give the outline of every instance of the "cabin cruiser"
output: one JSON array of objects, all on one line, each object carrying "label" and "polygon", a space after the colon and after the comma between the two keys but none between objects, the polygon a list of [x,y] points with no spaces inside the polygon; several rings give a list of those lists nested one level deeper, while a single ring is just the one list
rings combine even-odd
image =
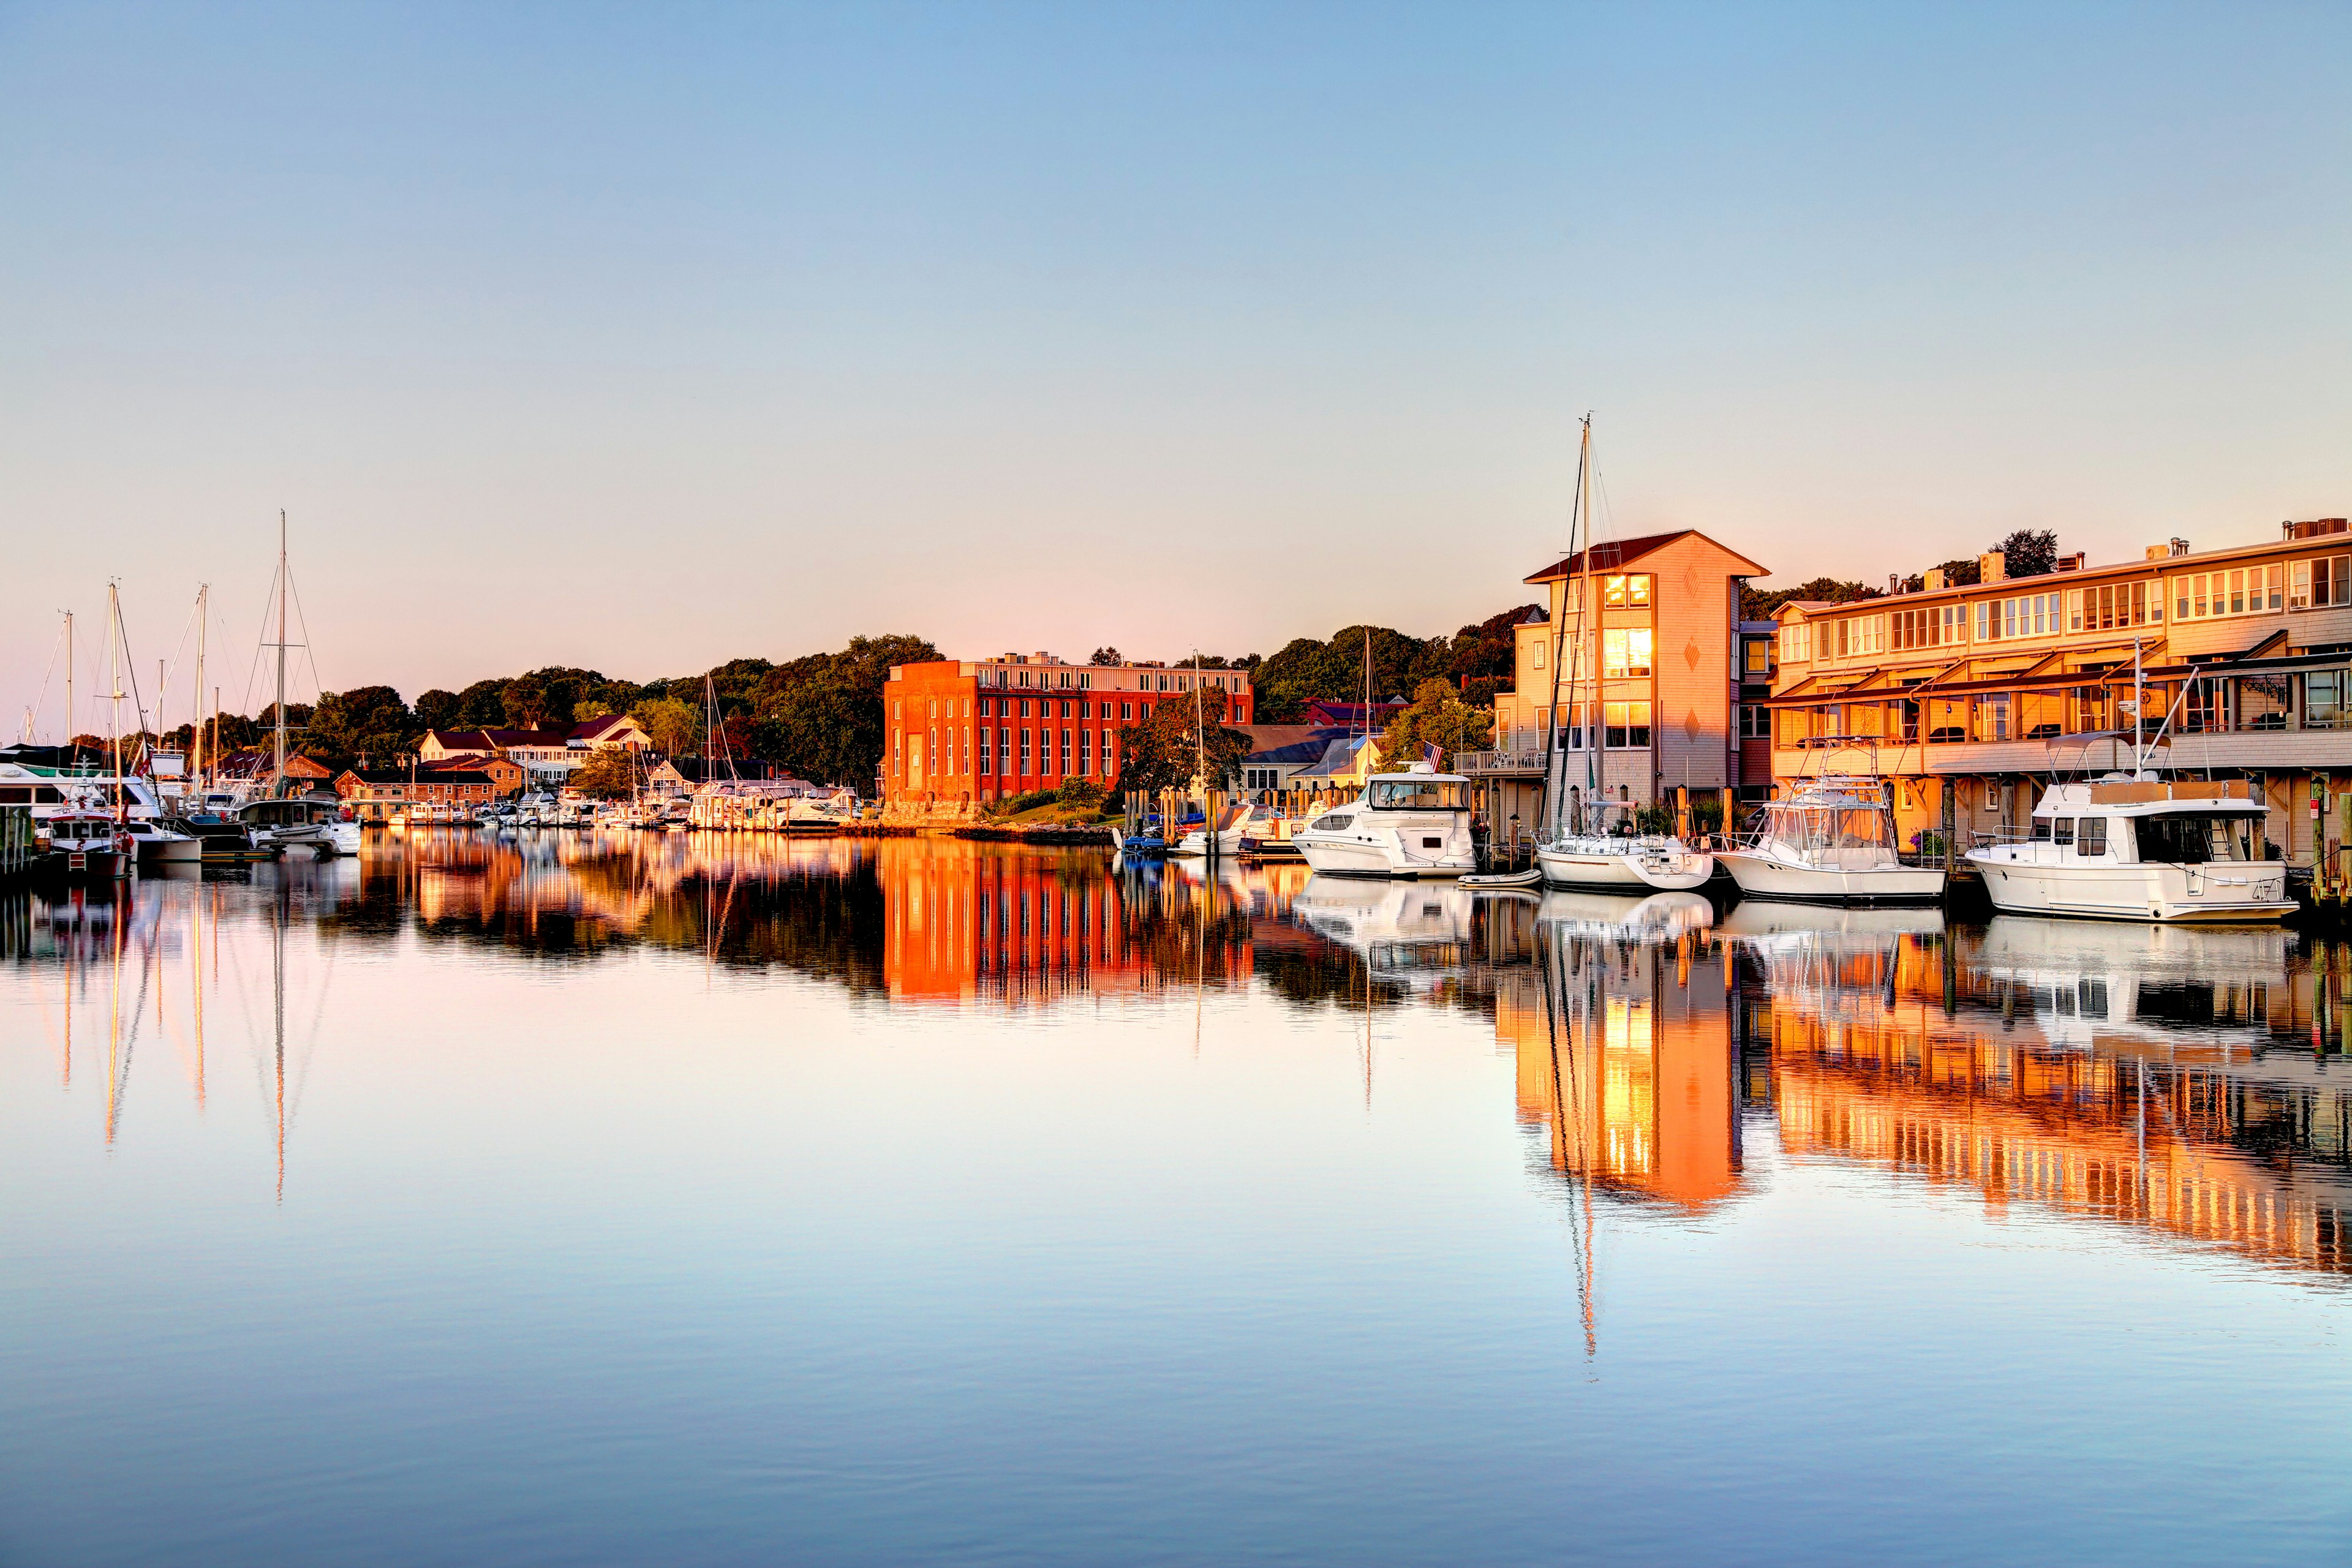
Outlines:
[{"label": "cabin cruiser", "polygon": [[1702,887],[1713,876],[1715,862],[1711,854],[1687,847],[1678,837],[1638,833],[1633,805],[1627,802],[1605,802],[1597,806],[1599,829],[1538,843],[1537,858],[1546,885],[1606,891],[1689,891]]},{"label": "cabin cruiser", "polygon": [[2284,863],[2255,858],[2255,831],[2267,816],[2267,805],[2252,797],[2244,782],[2164,782],[2144,773],[2134,780],[2112,773],[2097,781],[2053,784],[2034,808],[2029,837],[1972,848],[1965,858],[1982,876],[1992,904],[2001,911],[2147,921],[2262,921],[2280,920],[2296,908],[2286,895]]},{"label": "cabin cruiser", "polygon": [[[1214,851],[1219,858],[1232,859],[1241,854],[1247,831],[1256,814],[1256,806],[1244,803],[1223,807],[1215,835]],[[1185,833],[1167,852],[1170,858],[1202,858],[1211,853],[1210,837],[1205,821]]]},{"label": "cabin cruiser", "polygon": [[141,865],[181,863],[196,865],[203,858],[203,839],[152,819],[132,818],[121,822],[122,837]]},{"label": "cabin cruiser", "polygon": [[132,858],[114,817],[100,811],[69,807],[36,820],[36,846],[41,856],[35,869],[75,880],[113,880],[129,875]]},{"label": "cabin cruiser", "polygon": [[1947,880],[1941,868],[1904,866],[1897,852],[1894,819],[1883,784],[1877,778],[1834,774],[1805,780],[1792,795],[1764,804],[1761,825],[1748,842],[1716,854],[1747,898],[1836,904],[1875,905],[1939,901]]},{"label": "cabin cruiser", "polygon": [[320,858],[359,852],[361,830],[358,822],[343,817],[340,805],[333,802],[298,796],[251,801],[237,809],[236,817],[257,846],[273,846],[284,849],[310,847]]},{"label": "cabin cruiser", "polygon": [[171,820],[172,828],[198,841],[200,859],[210,861],[236,862],[274,859],[282,852],[278,846],[257,846],[245,826],[235,818],[218,812],[202,811]]},{"label": "cabin cruiser", "polygon": [[1374,773],[1356,801],[1318,816],[1291,836],[1301,855],[1317,872],[1336,875],[1405,878],[1452,878],[1475,869],[1466,777],[1434,773],[1423,763],[1403,773]]},{"label": "cabin cruiser", "polygon": [[1157,859],[1166,857],[1166,846],[1159,826],[1160,817],[1147,817],[1137,833],[1129,834],[1115,825],[1109,829],[1114,854],[1123,858],[1141,859]]}]

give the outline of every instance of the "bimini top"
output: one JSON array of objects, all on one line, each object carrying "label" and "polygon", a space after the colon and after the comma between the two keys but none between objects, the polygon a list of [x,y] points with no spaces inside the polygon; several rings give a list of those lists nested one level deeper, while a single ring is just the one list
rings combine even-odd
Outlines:
[{"label": "bimini top", "polygon": [[2089,813],[2130,816],[2172,815],[2267,816],[2268,803],[2254,798],[2245,781],[2165,781],[2144,776],[2137,779],[2113,773],[2095,781],[2053,784],[2032,810],[2035,817]]}]

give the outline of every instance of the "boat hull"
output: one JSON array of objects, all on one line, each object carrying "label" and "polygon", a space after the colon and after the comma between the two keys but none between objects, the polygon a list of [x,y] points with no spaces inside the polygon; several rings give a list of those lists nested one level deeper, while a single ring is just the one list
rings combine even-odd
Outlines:
[{"label": "boat hull", "polygon": [[1716,857],[1747,898],[1843,905],[1932,904],[1942,900],[1947,875],[1939,868],[1894,867],[1853,870],[1800,865],[1748,850],[1726,850]]},{"label": "boat hull", "polygon": [[1673,858],[1671,866],[1645,867],[1633,856],[1538,846],[1537,858],[1545,884],[1554,887],[1642,894],[1655,891],[1692,891],[1703,887],[1713,877],[1714,860],[1708,854],[1686,853]]},{"label": "boat hull", "polygon": [[1452,879],[1475,870],[1475,860],[1468,856],[1429,863],[1396,864],[1388,847],[1381,843],[1301,836],[1291,840],[1304,860],[1319,875],[1407,879]]},{"label": "boat hull", "polygon": [[137,839],[139,864],[198,864],[204,858],[204,842],[194,836],[166,839],[152,838]]},{"label": "boat hull", "polygon": [[2280,921],[2297,908],[2284,896],[2284,868],[2273,873],[2254,870],[2255,862],[2222,862],[2223,870],[2169,865],[2040,865],[2018,863],[1972,853],[1967,858],[1983,878],[1990,900],[2002,912],[2155,923],[2263,923]]}]

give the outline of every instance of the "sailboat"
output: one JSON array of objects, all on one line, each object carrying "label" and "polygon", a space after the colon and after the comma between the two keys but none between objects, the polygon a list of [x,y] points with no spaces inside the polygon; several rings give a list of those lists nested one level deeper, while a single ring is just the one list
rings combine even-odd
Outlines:
[{"label": "sailboat", "polygon": [[1583,523],[1584,544],[1573,657],[1578,672],[1590,668],[1590,697],[1579,698],[1577,673],[1570,677],[1570,709],[1582,715],[1580,752],[1584,763],[1585,784],[1571,801],[1564,785],[1567,753],[1558,746],[1559,660],[1554,653],[1555,698],[1547,735],[1547,803],[1550,837],[1539,833],[1536,857],[1546,885],[1607,891],[1690,890],[1703,886],[1714,875],[1714,858],[1673,836],[1641,832],[1637,808],[1631,801],[1604,801],[1601,777],[1601,699],[1600,658],[1584,657],[1588,633],[1597,651],[1601,618],[1594,575],[1594,546],[1591,496],[1591,415],[1584,418],[1580,455],[1576,511]]}]

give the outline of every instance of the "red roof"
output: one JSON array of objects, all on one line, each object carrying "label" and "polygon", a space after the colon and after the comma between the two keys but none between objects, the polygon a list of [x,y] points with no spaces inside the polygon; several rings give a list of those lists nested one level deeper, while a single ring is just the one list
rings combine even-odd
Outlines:
[{"label": "red roof", "polygon": [[1731,551],[1696,530],[1686,529],[1617,541],[1601,541],[1589,547],[1589,552],[1579,552],[1523,580],[1530,585],[1583,574],[1587,552],[1592,556],[1591,568],[1596,574],[1621,570],[1675,542],[1694,536],[1706,541],[1751,570],[1746,575],[1764,575],[1766,569]]},{"label": "red roof", "polygon": [[520,747],[542,748],[563,748],[569,743],[566,732],[541,730],[492,729],[469,729],[458,731],[431,732],[448,750],[486,752]]}]

